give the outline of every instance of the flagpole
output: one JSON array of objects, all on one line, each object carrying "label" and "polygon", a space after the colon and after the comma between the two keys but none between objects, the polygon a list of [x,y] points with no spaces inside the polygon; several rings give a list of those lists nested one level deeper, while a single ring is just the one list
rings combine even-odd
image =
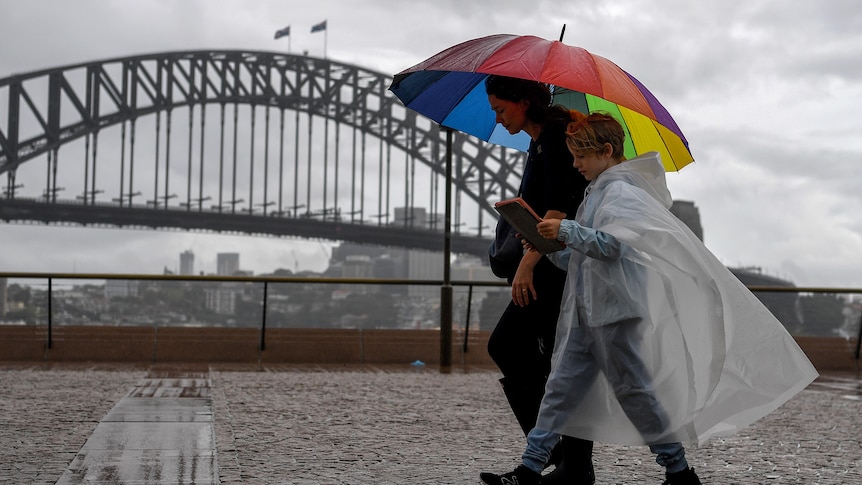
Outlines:
[{"label": "flagpole", "polygon": [[327,26],[328,19],[326,19],[319,23],[312,26],[311,31],[312,34],[320,31],[324,31],[324,46],[323,59],[327,58],[327,51],[328,29],[328,24]]},{"label": "flagpole", "polygon": [[286,26],[286,27],[276,31],[274,38],[277,40],[282,37],[286,36],[288,39],[288,50],[287,48],[288,55],[291,51],[291,40],[290,25]]}]

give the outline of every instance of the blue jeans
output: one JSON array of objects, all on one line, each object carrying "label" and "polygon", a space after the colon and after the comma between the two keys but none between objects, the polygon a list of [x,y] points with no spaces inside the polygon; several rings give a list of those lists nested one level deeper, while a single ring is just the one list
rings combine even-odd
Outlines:
[{"label": "blue jeans", "polygon": [[[551,451],[561,438],[560,434],[533,428],[527,438],[527,446],[522,458],[523,465],[537,473],[541,473],[550,456]],[[656,462],[666,468],[667,473],[674,473],[686,470],[688,466],[683,445],[678,442],[649,445],[650,451],[657,455]]]}]

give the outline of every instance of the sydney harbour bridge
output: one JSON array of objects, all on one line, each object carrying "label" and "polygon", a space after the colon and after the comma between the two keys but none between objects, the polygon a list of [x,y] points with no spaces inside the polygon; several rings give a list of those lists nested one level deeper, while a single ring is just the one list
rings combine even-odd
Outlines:
[{"label": "sydney harbour bridge", "polygon": [[[0,176],[6,175],[0,202],[0,219],[7,222],[104,227],[167,229],[330,240],[434,250],[442,250],[446,176],[446,130],[407,109],[388,90],[393,75],[325,59],[280,53],[221,50],[154,53],[50,68],[0,79]],[[489,144],[458,132],[452,134],[451,251],[484,256],[496,219],[493,202],[515,195],[524,157],[521,152]]]}]

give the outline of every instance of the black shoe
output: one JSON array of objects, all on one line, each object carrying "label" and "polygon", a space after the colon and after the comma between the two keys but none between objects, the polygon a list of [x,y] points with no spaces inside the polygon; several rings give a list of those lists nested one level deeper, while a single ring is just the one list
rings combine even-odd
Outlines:
[{"label": "black shoe", "polygon": [[662,485],[702,485],[693,468],[687,468],[689,469],[674,473],[666,473],[666,479]]},{"label": "black shoe", "polygon": [[595,485],[595,474],[592,459],[592,453],[593,443],[590,441],[571,437],[563,436],[559,444],[554,449],[562,448],[562,459],[553,471],[543,476],[541,481],[542,485]]},{"label": "black shoe", "polygon": [[486,485],[539,485],[541,480],[541,475],[520,464],[514,471],[500,475],[489,473],[481,473],[480,478]]},{"label": "black shoe", "polygon": [[563,462],[564,456],[564,446],[561,439],[552,449],[548,461],[544,466],[545,469],[553,465],[553,466],[557,467]]},{"label": "black shoe", "polygon": [[541,481],[542,485],[594,485],[596,481],[594,469],[591,463],[588,469],[582,470],[571,470],[571,465],[568,469],[564,461],[562,464],[549,473],[543,476]]}]

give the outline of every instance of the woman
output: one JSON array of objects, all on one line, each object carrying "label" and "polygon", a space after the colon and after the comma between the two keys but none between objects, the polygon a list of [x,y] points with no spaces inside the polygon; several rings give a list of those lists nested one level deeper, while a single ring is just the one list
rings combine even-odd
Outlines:
[{"label": "woman", "polygon": [[[505,277],[511,285],[512,300],[500,318],[489,340],[488,352],[503,374],[500,383],[518,422],[526,435],[535,425],[547,378],[550,371],[550,360],[554,345],[554,336],[566,274],[537,252],[527,252],[495,274]],[[569,111],[561,107],[550,106],[551,97],[548,87],[542,83],[500,76],[490,76],[486,81],[486,90],[490,104],[496,115],[496,121],[513,134],[523,131],[531,137],[528,157],[524,169],[519,196],[544,218],[561,219],[572,217],[581,201],[587,182],[572,166],[573,158],[566,146],[565,126],[571,121]],[[594,484],[592,460],[592,441],[564,438],[555,450],[555,458],[550,461],[558,464],[557,469],[546,477],[547,482]],[[513,236],[499,233],[497,238]]]}]

